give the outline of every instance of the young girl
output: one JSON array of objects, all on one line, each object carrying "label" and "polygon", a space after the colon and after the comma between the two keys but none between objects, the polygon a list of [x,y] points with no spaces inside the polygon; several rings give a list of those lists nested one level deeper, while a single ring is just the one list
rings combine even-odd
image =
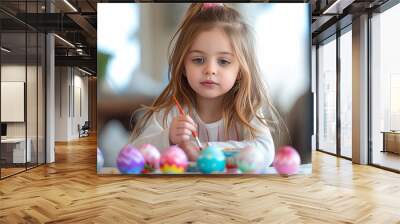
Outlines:
[{"label": "young girl", "polygon": [[[275,110],[270,101],[264,87],[256,60],[252,37],[248,25],[244,23],[240,15],[236,10],[219,3],[195,3],[190,6],[181,25],[175,34],[170,44],[171,53],[169,59],[170,82],[161,94],[149,108],[132,133],[133,145],[139,146],[145,143],[153,144],[162,151],[167,147],[174,144],[179,145],[185,152],[191,160],[195,160],[199,151],[192,136],[192,131],[197,131],[203,147],[209,145],[225,148],[242,148],[249,146],[264,149],[267,160],[266,162],[269,166],[273,160],[275,151],[272,137],[269,129],[270,123],[262,113],[263,109],[270,114],[275,114]],[[174,95],[184,109],[186,115],[181,115],[176,107],[173,97]]]}]

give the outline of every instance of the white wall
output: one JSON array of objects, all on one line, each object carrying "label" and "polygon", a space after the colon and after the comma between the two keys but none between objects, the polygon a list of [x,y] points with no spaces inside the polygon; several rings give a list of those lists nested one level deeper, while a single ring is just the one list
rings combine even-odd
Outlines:
[{"label": "white wall", "polygon": [[[71,126],[72,128],[70,134],[73,138],[77,138],[79,134],[77,128],[78,124],[83,125],[85,121],[88,121],[88,77],[86,76],[84,77],[80,75],[84,73],[81,73],[75,69],[74,72],[74,84],[73,82],[74,89],[73,87],[74,91],[72,98],[74,99],[74,106],[73,111],[76,113],[72,113],[72,118],[74,118],[70,121],[72,122]],[[77,76],[76,72],[79,72]]]},{"label": "white wall", "polygon": [[[20,81],[25,82],[25,64],[24,66],[20,65],[2,65],[1,68],[1,80],[4,81]],[[25,123],[23,122],[10,122],[12,123],[7,123],[7,137],[25,137]],[[1,110],[5,110],[7,108],[1,108]],[[30,70],[29,68],[28,66],[28,70]]]},{"label": "white wall", "polygon": [[[31,154],[33,162],[37,162],[35,158],[39,158],[39,163],[44,163],[44,132],[45,134],[44,127],[45,123],[44,118],[44,88],[42,68],[41,66],[27,66],[19,64],[3,64],[1,67],[1,81],[18,82],[22,82],[26,83],[26,108],[25,105],[21,108],[24,114],[26,110],[26,121],[20,122],[7,122],[7,137],[12,138],[24,138],[25,134],[30,141]],[[11,108],[3,107],[0,110],[12,110]],[[2,98],[7,96],[2,95]],[[37,157],[37,153],[40,155]],[[27,76],[27,81],[25,80]]]},{"label": "white wall", "polygon": [[[26,72],[26,68],[28,73],[28,79],[32,73],[36,75],[36,67],[32,66],[27,66],[27,68],[23,65],[1,65],[1,81],[11,81],[26,82],[25,78]],[[25,122],[7,122],[7,137],[25,137]],[[28,104],[32,102],[36,99],[36,88],[27,88],[27,102]],[[28,112],[27,116],[28,122],[36,121],[36,114],[30,112],[36,109],[36,102],[35,104],[27,105],[31,107]],[[29,80],[29,85],[36,85],[36,81]],[[28,124],[28,129],[33,126],[32,124]],[[1,110],[7,110],[7,108],[1,108]],[[28,137],[31,132],[28,130]],[[36,124],[34,128],[36,131]],[[31,108],[34,106],[35,108]]]},{"label": "white wall", "polygon": [[68,99],[69,101],[68,92],[68,87],[70,82],[68,74],[68,67],[56,67],[55,70],[55,127],[56,125],[55,132],[55,141],[68,141],[68,127],[67,123],[69,114],[68,111],[69,106]]},{"label": "white wall", "polygon": [[[55,141],[67,141],[79,138],[78,128],[78,124],[83,125],[88,119],[88,78],[81,72],[75,68],[69,67],[56,67],[56,75],[55,108],[56,131],[55,136]],[[80,113],[79,106],[81,106],[82,113]]]}]

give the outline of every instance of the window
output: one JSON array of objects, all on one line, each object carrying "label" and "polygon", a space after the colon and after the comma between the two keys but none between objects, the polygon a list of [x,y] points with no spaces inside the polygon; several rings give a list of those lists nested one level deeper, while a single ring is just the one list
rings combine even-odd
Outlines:
[{"label": "window", "polygon": [[351,26],[349,26],[348,30],[344,30],[342,35],[340,37],[340,123],[340,140],[340,154],[345,157],[352,158],[352,37]]},{"label": "window", "polygon": [[337,154],[336,153],[336,91],[336,42],[335,35],[325,43],[319,46],[317,54],[318,54],[318,114],[319,118],[318,127],[318,149],[324,151]]},{"label": "window", "polygon": [[391,169],[400,170],[400,90],[400,65],[398,61],[398,52],[400,52],[400,34],[398,31],[398,23],[400,20],[400,3],[379,14],[374,14],[371,20],[371,41],[372,48],[371,63],[372,67],[371,76],[371,114],[372,156],[371,154],[373,164],[386,167]]}]

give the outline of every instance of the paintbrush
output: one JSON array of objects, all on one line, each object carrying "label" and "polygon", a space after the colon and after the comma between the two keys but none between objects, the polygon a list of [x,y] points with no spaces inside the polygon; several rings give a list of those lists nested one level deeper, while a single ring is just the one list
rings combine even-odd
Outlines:
[{"label": "paintbrush", "polygon": [[[173,96],[173,100],[175,101],[176,106],[178,109],[181,115],[185,116],[185,113],[183,109],[177,100],[175,96]],[[197,144],[201,151],[202,147],[201,142],[200,142],[196,131],[192,131],[192,134],[195,139]]]}]

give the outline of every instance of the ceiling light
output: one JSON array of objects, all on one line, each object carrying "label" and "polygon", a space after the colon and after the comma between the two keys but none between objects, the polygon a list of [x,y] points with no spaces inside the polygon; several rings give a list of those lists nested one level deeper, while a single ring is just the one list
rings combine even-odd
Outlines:
[{"label": "ceiling light", "polygon": [[344,9],[354,2],[356,0],[337,0],[325,10],[324,11],[322,14],[342,14]]},{"label": "ceiling light", "polygon": [[84,73],[90,75],[88,76],[92,76],[92,74],[87,71],[82,69],[78,67],[78,71],[79,70]]},{"label": "ceiling light", "polygon": [[72,4],[67,1],[69,0],[64,0],[64,1],[73,11],[78,12],[78,11]]},{"label": "ceiling light", "polygon": [[1,51],[3,51],[7,53],[10,53],[12,51],[4,47],[1,47]]},{"label": "ceiling light", "polygon": [[56,34],[53,35],[68,45],[74,48],[75,48],[75,45],[74,45],[65,39],[60,36]]}]

